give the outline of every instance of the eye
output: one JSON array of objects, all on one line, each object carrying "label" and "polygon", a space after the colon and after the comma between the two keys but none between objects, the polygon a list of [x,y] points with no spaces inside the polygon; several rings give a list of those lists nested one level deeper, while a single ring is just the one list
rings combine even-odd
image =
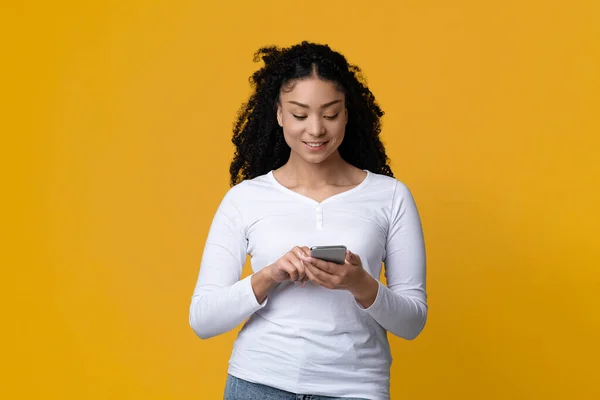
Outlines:
[{"label": "eye", "polygon": [[293,117],[299,120],[303,120],[307,118],[307,116],[301,116],[293,114],[291,115],[295,116]]},{"label": "eye", "polygon": [[334,120],[338,117],[339,113],[336,114],[332,116],[324,116],[325,119],[330,120]]}]

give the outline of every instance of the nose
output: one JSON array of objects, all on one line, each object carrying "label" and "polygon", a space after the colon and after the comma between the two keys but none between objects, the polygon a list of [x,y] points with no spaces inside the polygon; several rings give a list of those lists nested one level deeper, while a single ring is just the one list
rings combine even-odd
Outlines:
[{"label": "nose", "polygon": [[307,133],[308,133],[312,136],[313,136],[317,137],[322,135],[325,134],[325,127],[323,123],[323,122],[319,116],[310,119],[309,124],[307,128]]}]

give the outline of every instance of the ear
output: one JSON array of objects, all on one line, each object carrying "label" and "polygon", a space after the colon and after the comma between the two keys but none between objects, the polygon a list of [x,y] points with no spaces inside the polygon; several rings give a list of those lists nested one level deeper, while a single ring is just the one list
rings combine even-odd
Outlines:
[{"label": "ear", "polygon": [[277,116],[277,120],[280,127],[282,127],[283,123],[282,122],[282,112],[281,103],[279,102],[277,102],[277,113],[276,111]]}]

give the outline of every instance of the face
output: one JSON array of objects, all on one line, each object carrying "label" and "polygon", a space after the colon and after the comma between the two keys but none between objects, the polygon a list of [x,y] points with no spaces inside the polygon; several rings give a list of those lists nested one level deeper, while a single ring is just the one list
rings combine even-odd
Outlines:
[{"label": "face", "polygon": [[320,163],[328,159],[333,153],[337,154],[337,150],[344,137],[347,120],[347,110],[345,104],[345,96],[333,83],[316,78],[311,78],[292,82],[292,86],[284,88],[281,93],[277,109],[277,117],[279,125],[283,127],[284,139],[291,149],[291,157],[298,157],[310,163]]}]

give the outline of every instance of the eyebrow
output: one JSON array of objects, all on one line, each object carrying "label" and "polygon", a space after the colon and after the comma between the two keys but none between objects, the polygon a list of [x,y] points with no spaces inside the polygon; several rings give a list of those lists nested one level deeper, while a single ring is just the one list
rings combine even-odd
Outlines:
[{"label": "eyebrow", "polygon": [[[340,99],[323,104],[320,108],[322,109],[326,108],[334,104],[342,102],[342,100]],[[310,108],[307,104],[299,103],[301,102],[292,101],[288,101],[288,103],[294,104],[303,108]]]}]

